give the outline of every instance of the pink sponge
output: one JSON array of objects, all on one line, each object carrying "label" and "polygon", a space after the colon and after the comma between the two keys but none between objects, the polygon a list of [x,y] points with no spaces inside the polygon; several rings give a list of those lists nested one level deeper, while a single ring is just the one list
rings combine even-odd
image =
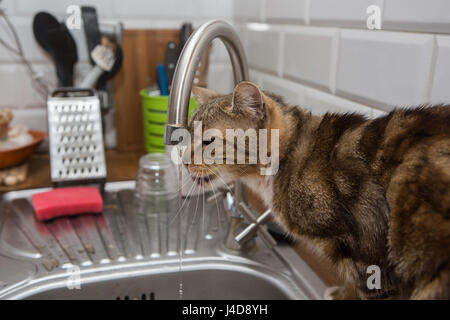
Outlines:
[{"label": "pink sponge", "polygon": [[73,215],[85,213],[98,213],[102,212],[102,198],[97,188],[93,187],[72,187],[70,188],[60,188],[51,190],[51,191],[39,193],[32,196],[32,202],[37,219],[41,221],[67,215]]}]

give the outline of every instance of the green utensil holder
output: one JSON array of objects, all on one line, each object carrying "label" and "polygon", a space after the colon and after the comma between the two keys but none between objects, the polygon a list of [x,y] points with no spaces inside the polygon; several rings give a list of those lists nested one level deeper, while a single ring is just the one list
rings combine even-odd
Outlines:
[{"label": "green utensil holder", "polygon": [[[163,142],[164,130],[167,117],[168,101],[168,96],[152,95],[148,95],[148,89],[142,89],[140,93],[142,104],[143,123],[144,131],[145,145],[147,153],[165,153],[165,146]],[[189,118],[193,111],[197,106],[195,99],[191,96],[189,106]]]}]

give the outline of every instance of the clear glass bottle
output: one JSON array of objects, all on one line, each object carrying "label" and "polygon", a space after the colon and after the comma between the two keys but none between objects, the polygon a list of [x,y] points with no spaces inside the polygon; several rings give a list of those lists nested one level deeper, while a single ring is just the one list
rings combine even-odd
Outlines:
[{"label": "clear glass bottle", "polygon": [[179,193],[177,169],[166,154],[153,153],[142,156],[139,162],[139,168],[136,179],[135,198],[135,209],[137,214],[150,216],[155,215],[169,215],[178,210],[178,191]]}]

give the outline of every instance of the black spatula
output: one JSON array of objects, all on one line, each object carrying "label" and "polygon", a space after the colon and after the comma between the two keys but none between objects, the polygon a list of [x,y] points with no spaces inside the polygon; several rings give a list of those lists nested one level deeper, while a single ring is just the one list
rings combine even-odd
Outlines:
[{"label": "black spatula", "polygon": [[53,59],[56,69],[59,86],[66,87],[74,86],[73,85],[74,66],[78,59],[75,41],[64,23],[60,23],[55,17],[48,13],[44,12],[39,12],[34,16],[33,27],[34,35],[38,43]]}]

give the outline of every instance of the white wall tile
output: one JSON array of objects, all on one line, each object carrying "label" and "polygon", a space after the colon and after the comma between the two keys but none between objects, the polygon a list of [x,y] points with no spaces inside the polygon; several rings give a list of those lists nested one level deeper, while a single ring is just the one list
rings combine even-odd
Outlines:
[{"label": "white wall tile", "polygon": [[385,0],[383,22],[383,28],[407,31],[414,31],[435,32],[450,33],[450,1],[446,0]]},{"label": "white wall tile", "polygon": [[188,19],[196,16],[197,12],[195,2],[194,0],[154,0],[150,1],[136,0],[114,0],[112,5],[113,7],[113,14],[117,17],[136,17],[155,18],[159,19],[163,18],[174,19]]},{"label": "white wall tile", "polygon": [[[12,17],[10,19],[17,33],[26,58],[32,62],[40,62],[53,63],[51,58],[39,45],[35,39],[32,26],[33,24],[32,18],[26,17]],[[88,61],[88,55],[85,37],[83,30],[79,29],[80,30],[70,30],[71,33],[76,43],[78,56],[78,61]],[[2,46],[0,46],[0,61],[11,62],[18,62],[21,60],[15,55]],[[17,47],[12,37],[12,35],[6,27],[0,29],[0,38],[5,40],[9,44],[15,48]]]},{"label": "white wall tile", "polygon": [[[50,62],[49,56],[41,49],[35,40],[32,28],[32,19],[28,18],[16,18],[12,17],[10,20],[17,33],[24,52],[25,57],[32,62]],[[0,46],[0,62],[18,62],[21,60],[13,53],[12,53],[2,46]],[[16,49],[17,47],[10,31],[4,25],[2,20],[2,28],[0,28],[0,38]]]},{"label": "white wall tile", "polygon": [[305,94],[303,108],[310,110],[314,114],[320,115],[324,114],[328,112],[333,113],[351,113],[355,112],[364,115],[368,117],[372,117],[372,108],[349,100],[340,98],[330,94],[311,88],[305,88]]},{"label": "white wall tile", "polygon": [[290,104],[301,105],[304,103],[304,95],[305,87],[295,82],[267,74],[260,73],[259,76],[261,80],[261,88],[276,94],[282,97],[285,102]]},{"label": "white wall tile", "polygon": [[215,62],[228,62],[230,61],[228,53],[224,45],[220,39],[215,39],[214,41],[213,39],[212,47],[210,53],[210,61]]},{"label": "white wall tile", "polygon": [[48,127],[47,112],[45,108],[23,108],[21,109],[13,109],[13,119],[10,125],[23,125],[30,129],[43,131],[47,131]]},{"label": "white wall tile", "polygon": [[402,33],[378,31],[342,30],[339,48],[336,89],[338,94],[360,102],[378,107],[385,110],[389,110],[396,105],[400,106],[420,104],[426,102],[428,84],[430,73],[433,48],[433,36],[424,34]]},{"label": "white wall tile", "polygon": [[[45,107],[45,99],[35,91],[33,82],[25,66],[20,64],[11,63],[9,64],[0,64],[0,84],[1,82],[0,91],[0,107],[24,108],[29,107]],[[56,82],[53,65],[40,65],[34,64],[33,67],[35,71],[43,74],[45,81],[48,82],[55,83]]]},{"label": "white wall tile", "polygon": [[[97,15],[101,18],[111,17],[112,13],[111,8],[111,4],[110,0],[57,0],[59,1],[51,0],[14,0],[15,4],[15,11],[17,15],[32,17],[39,11],[46,11],[61,18],[67,16],[67,8],[71,5],[84,5],[96,7]],[[128,3],[131,1],[127,0],[129,1],[124,1],[124,3]],[[5,0],[10,1],[12,0]]]},{"label": "white wall tile", "polygon": [[383,4],[383,0],[338,0],[340,1],[332,0],[311,0],[310,5],[309,20],[312,25],[320,25],[337,26],[354,27],[366,29],[367,28],[366,23],[368,15],[366,12],[367,8],[371,5],[378,5],[382,13]]},{"label": "white wall tile", "polygon": [[338,33],[337,29],[309,27],[299,27],[287,31],[285,35],[284,44],[283,76],[293,79],[301,81],[307,84],[317,86],[330,91],[334,91],[335,69],[335,64],[337,51]]},{"label": "white wall tile", "polygon": [[255,84],[260,88],[262,88],[262,80],[259,72],[252,69],[250,69],[249,72],[249,81]]},{"label": "white wall tile", "polygon": [[15,14],[15,8],[14,4],[15,0],[4,0],[0,2],[0,8],[3,9],[6,14],[10,16]]},{"label": "white wall tile", "polygon": [[229,63],[211,63],[208,68],[207,83],[208,81],[208,88],[214,91],[225,94],[232,92],[234,85],[234,79],[231,64]]},{"label": "white wall tile", "polygon": [[265,21],[273,22],[296,23],[300,23],[305,24],[306,22],[307,2],[309,1],[303,0],[266,0],[265,7]]},{"label": "white wall tile", "polygon": [[231,19],[233,14],[233,8],[231,0],[194,0],[194,4],[196,7],[196,13],[202,17],[210,19],[222,18]]},{"label": "white wall tile", "polygon": [[434,76],[432,81],[431,98],[431,103],[445,103],[450,104],[450,36],[437,36],[437,47],[436,62],[434,70]]},{"label": "white wall tile", "polygon": [[262,16],[264,0],[233,0],[233,18],[239,21],[262,21]]},{"label": "white wall tile", "polygon": [[281,32],[274,30],[260,31],[253,29],[248,29],[246,35],[246,49],[249,66],[257,69],[262,70],[276,74],[280,72],[280,67],[281,59],[280,55],[281,51]]}]

